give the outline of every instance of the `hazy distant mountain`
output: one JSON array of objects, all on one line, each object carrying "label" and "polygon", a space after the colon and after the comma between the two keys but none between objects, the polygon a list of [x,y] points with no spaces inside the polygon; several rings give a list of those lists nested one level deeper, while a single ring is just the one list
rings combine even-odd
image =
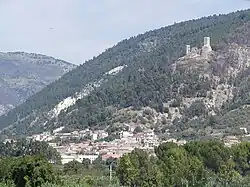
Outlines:
[{"label": "hazy distant mountain", "polygon": [[0,56],[0,115],[1,115],[10,109],[20,104],[26,100],[30,96],[39,91],[47,85],[52,82],[60,78],[63,74],[67,72],[76,66],[67,62],[50,57],[43,55],[31,53],[18,52],[14,52],[2,53],[1,51]]}]

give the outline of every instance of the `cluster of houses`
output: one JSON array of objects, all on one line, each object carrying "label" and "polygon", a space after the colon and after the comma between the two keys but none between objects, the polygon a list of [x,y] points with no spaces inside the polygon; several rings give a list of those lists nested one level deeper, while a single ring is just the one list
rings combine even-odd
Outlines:
[{"label": "cluster of houses", "polygon": [[[37,141],[45,141],[47,142],[60,153],[62,160],[62,164],[75,160],[82,162],[83,159],[88,159],[92,162],[99,157],[103,160],[110,158],[118,158],[125,154],[130,152],[136,148],[144,149],[153,154],[154,152],[154,147],[159,145],[160,141],[158,137],[153,130],[146,130],[140,133],[136,133],[136,134],[129,130],[127,131],[121,131],[119,138],[109,142],[103,141],[97,141],[108,137],[108,133],[103,130],[93,131],[88,129],[80,131],[76,131],[64,133],[60,131],[62,131],[63,127],[57,129],[52,132],[45,132],[41,134],[37,134],[27,138]],[[86,136],[90,137],[92,139],[80,141],[80,143],[61,143],[61,141],[57,142],[55,140],[61,140],[69,138],[82,138]]]},{"label": "cluster of houses", "polygon": [[[185,140],[177,140],[172,138],[164,141],[159,139],[159,137],[155,134],[153,130],[149,129],[139,133],[135,133],[130,128],[126,131],[120,131],[120,138],[108,142],[103,140],[109,135],[104,130],[92,131],[88,129],[79,131],[68,132],[62,133],[63,126],[53,131],[52,133],[46,132],[28,137],[28,139],[39,141],[46,141],[54,148],[60,153],[62,160],[62,164],[64,164],[74,160],[81,162],[85,159],[89,159],[91,163],[98,158],[101,158],[102,160],[106,160],[110,158],[119,158],[125,154],[130,152],[136,148],[138,148],[146,151],[152,155],[154,155],[154,148],[161,143],[168,142],[172,142],[178,145],[183,145],[187,143]],[[233,136],[228,136],[223,139],[226,146],[230,146],[234,144],[240,143],[239,137]],[[63,143],[59,140],[70,138],[78,138],[78,139],[86,137],[87,136],[91,139],[84,139],[80,141],[73,143]]]},{"label": "cluster of houses", "polygon": [[83,138],[87,136],[91,137],[92,140],[102,139],[108,136],[108,133],[103,130],[93,131],[92,131],[88,129],[79,131],[67,132],[61,132],[64,128],[65,127],[61,127],[49,132],[47,131],[40,134],[35,134],[29,137],[27,137],[27,139],[31,139],[37,141],[41,141],[50,142],[58,138],[62,140],[65,139],[70,139],[75,138],[79,139]]}]

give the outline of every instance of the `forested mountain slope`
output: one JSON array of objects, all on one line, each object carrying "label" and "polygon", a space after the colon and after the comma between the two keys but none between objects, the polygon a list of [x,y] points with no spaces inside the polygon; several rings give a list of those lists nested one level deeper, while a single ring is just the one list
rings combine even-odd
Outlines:
[{"label": "forested mountain slope", "polygon": [[33,53],[15,52],[11,52],[5,53],[1,52],[0,55],[0,111],[0,115],[1,115],[10,109],[22,103],[30,96],[39,91],[47,85],[52,82],[59,78],[70,70],[76,66],[67,62],[43,55]]},{"label": "forested mountain slope", "polygon": [[[232,116],[234,112],[247,114],[249,76],[250,10],[246,10],[225,15],[213,16],[179,23],[130,38],[121,42],[66,74],[60,79],[49,85],[41,91],[30,98],[24,103],[12,110],[5,116],[0,117],[1,125],[4,134],[24,134],[40,132],[62,126],[81,129],[88,127],[93,128],[105,128],[112,134],[122,128],[124,124],[132,124],[155,129],[155,131],[164,133],[166,130],[175,136],[186,136],[195,138],[210,135],[215,132],[224,133],[238,129],[234,124],[225,124],[226,115]],[[211,37],[212,52],[204,58],[194,56],[186,58],[182,58],[185,54],[185,48],[187,44],[201,48],[205,36]],[[249,125],[244,120],[241,125]],[[244,109],[239,108],[244,106]]]}]

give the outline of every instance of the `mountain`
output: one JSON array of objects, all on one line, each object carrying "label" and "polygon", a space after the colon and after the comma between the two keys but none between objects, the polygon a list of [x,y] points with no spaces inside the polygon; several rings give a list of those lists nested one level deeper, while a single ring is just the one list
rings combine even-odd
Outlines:
[{"label": "mountain", "polygon": [[[97,56],[74,69],[29,98],[22,104],[0,117],[2,133],[8,135],[25,135],[48,131],[63,126],[69,130],[90,128],[95,129],[104,129],[109,132],[110,137],[114,137],[121,129],[139,126],[143,129],[151,128],[163,136],[178,137],[183,137],[188,139],[207,138],[222,136],[226,134],[232,134],[241,133],[240,128],[249,128],[249,121],[247,116],[250,112],[249,108],[250,72],[249,64],[250,48],[250,10],[245,10],[223,15],[216,15],[179,23],[144,33],[121,42]],[[193,46],[191,51],[186,45]],[[203,37],[211,37],[211,46],[209,39]]]},{"label": "mountain", "polygon": [[43,55],[31,53],[17,52],[10,52],[6,53],[0,52],[0,109],[0,115],[4,114],[4,113],[18,105],[22,103],[30,96],[36,93],[44,88],[45,86],[58,79],[64,74],[76,66],[67,62],[50,57]]}]

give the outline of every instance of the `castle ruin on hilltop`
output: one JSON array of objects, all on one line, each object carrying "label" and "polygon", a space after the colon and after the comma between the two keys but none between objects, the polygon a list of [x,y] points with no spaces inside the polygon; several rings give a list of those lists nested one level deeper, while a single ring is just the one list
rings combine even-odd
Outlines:
[{"label": "castle ruin on hilltop", "polygon": [[192,58],[199,57],[203,57],[207,58],[210,52],[212,52],[212,48],[210,44],[210,37],[204,37],[204,44],[202,48],[200,49],[196,48],[198,47],[192,47],[192,49],[190,45],[186,45],[186,57]]},{"label": "castle ruin on hilltop", "polygon": [[173,72],[175,72],[177,68],[191,69],[195,69],[199,68],[203,69],[206,68],[211,59],[211,58],[213,55],[214,54],[210,43],[210,37],[204,37],[204,43],[202,47],[201,48],[195,47],[190,48],[192,47],[190,45],[186,45],[186,54],[182,57],[179,58],[176,62],[172,64]]}]

